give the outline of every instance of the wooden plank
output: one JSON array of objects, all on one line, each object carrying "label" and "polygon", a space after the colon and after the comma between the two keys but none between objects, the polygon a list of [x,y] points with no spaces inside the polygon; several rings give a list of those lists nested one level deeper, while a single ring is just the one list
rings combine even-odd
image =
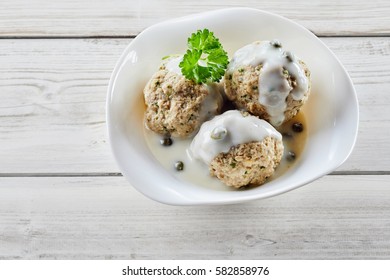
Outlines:
[{"label": "wooden plank", "polygon": [[360,115],[359,133],[356,146],[351,156],[343,166],[337,170],[342,171],[354,171],[371,170],[390,171],[390,134],[386,132],[390,131],[390,99],[388,94],[390,86],[390,44],[389,38],[380,38],[376,39],[364,38],[346,38],[341,40],[337,39],[325,38],[323,40],[337,56],[350,74],[358,94]]},{"label": "wooden plank", "polygon": [[0,8],[0,36],[111,36],[132,36],[137,34],[142,30],[151,25],[165,20],[190,14],[229,7],[245,6],[264,10],[282,15],[298,22],[319,35],[390,35],[390,3],[386,0],[360,1],[352,0],[341,1],[335,0],[315,0],[308,2],[304,0],[291,1],[283,0],[276,1],[230,0],[216,0],[212,1],[204,0],[191,1],[171,0],[125,1],[121,0],[105,1],[59,1],[37,0],[33,1],[17,0],[2,0]]},{"label": "wooden plank", "polygon": [[104,172],[109,170],[118,171],[108,146],[105,119],[105,106],[107,86],[110,74],[120,54],[129,40],[98,40],[6,40],[0,42],[1,53],[9,54],[3,58],[0,67],[1,74],[0,81],[1,86],[0,125],[0,135],[2,144],[0,148],[1,168],[1,173],[14,172]]},{"label": "wooden plank", "polygon": [[[35,40],[0,40],[1,61],[0,66],[0,144],[0,173],[60,173],[119,172],[114,162],[107,141],[105,118],[105,102],[107,86],[110,74],[118,57],[130,40],[123,39],[87,40]],[[390,86],[390,38],[327,38],[323,41],[331,48],[345,65],[355,83],[359,98],[361,117],[358,142],[352,156],[339,170],[344,171],[390,171],[390,136],[387,132],[390,128],[390,98],[387,93]]]},{"label": "wooden plank", "polygon": [[178,207],[164,205],[150,200],[140,194],[127,183],[123,177],[51,178],[0,178],[0,259],[194,259],[390,259],[390,176],[327,176],[307,186],[273,198],[243,204],[226,206]]}]

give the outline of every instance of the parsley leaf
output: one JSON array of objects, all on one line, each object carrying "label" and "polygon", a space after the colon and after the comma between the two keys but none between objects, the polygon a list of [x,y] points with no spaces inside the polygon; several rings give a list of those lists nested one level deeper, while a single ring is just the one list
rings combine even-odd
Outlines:
[{"label": "parsley leaf", "polygon": [[219,41],[219,39],[214,36],[214,34],[207,29],[199,30],[188,38],[188,49],[179,65],[183,74],[187,79],[192,80],[199,84],[213,82],[218,82],[224,74],[228,63],[228,57],[226,52]]}]

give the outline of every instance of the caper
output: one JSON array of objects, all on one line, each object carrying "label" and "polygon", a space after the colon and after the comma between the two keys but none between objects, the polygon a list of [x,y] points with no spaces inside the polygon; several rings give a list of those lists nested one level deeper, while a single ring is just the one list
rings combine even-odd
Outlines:
[{"label": "caper", "polygon": [[181,161],[177,161],[175,164],[175,169],[178,171],[182,171],[184,168],[184,163]]},{"label": "caper", "polygon": [[296,155],[293,151],[289,151],[286,157],[287,161],[294,161],[296,157]]},{"label": "caper", "polygon": [[294,132],[298,132],[299,133],[303,131],[303,124],[299,122],[295,122],[294,124],[293,122],[292,129]]},{"label": "caper", "polygon": [[282,46],[281,42],[279,40],[275,39],[270,42],[270,43],[273,47],[277,48],[281,48]]},{"label": "caper", "polygon": [[284,54],[286,58],[289,62],[293,62],[295,59],[295,58],[294,54],[289,51],[286,51]]},{"label": "caper", "polygon": [[219,126],[215,128],[214,128],[211,133],[210,136],[213,140],[221,140],[225,138],[227,134],[227,129],[225,127]]},{"label": "caper", "polygon": [[164,138],[160,140],[160,144],[163,146],[171,146],[173,142],[171,138],[169,137],[164,137]]}]

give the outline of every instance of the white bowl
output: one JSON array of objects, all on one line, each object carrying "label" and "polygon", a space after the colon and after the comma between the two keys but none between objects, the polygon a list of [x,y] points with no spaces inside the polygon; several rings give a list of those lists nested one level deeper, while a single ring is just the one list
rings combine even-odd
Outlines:
[{"label": "white bowl", "polygon": [[[308,183],[334,170],[344,162],[350,154],[356,141],[358,126],[358,101],[353,85],[346,71],[334,54],[314,35],[303,27],[285,18],[263,11],[246,8],[231,8],[193,15],[171,20],[149,27],[138,35],[125,50],[115,67],[109,84],[107,102],[107,120],[110,143],[115,157],[123,174],[136,189],[150,198],[163,203],[177,205],[228,204],[269,197],[289,191]],[[312,75],[312,94],[303,108],[307,122],[308,136],[306,144],[298,162],[283,175],[268,182],[262,186],[244,191],[219,191],[200,187],[178,179],[166,171],[155,159],[146,145],[143,132],[143,98],[142,91],[147,81],[158,68],[162,57],[172,54],[185,52],[187,39],[191,33],[204,28],[213,31],[228,52],[230,57],[239,48],[254,41],[278,39],[283,43],[283,47],[295,53],[308,65]]]}]

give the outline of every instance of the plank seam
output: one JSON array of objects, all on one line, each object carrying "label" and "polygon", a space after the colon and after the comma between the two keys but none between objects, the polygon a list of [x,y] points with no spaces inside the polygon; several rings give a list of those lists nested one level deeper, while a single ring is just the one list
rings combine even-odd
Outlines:
[{"label": "plank seam", "polygon": [[107,172],[98,173],[100,172],[82,173],[64,173],[58,172],[60,173],[0,173],[0,178],[13,177],[116,177],[121,176],[123,175],[119,172]]},{"label": "plank seam", "polygon": [[[137,35],[95,35],[87,36],[83,35],[77,36],[58,35],[50,36],[16,36],[0,35],[0,40],[10,40],[19,39],[26,40],[31,39],[35,40],[42,39],[52,40],[59,39],[133,39],[137,37]],[[390,37],[390,33],[365,34],[342,34],[338,35],[316,34],[313,31],[313,34],[320,38],[371,38],[386,37]]]},{"label": "plank seam", "polygon": [[[56,173],[0,173],[0,178],[25,177],[122,177],[123,175],[119,172],[100,172],[78,173],[63,173],[60,172]],[[390,175],[390,171],[336,171],[327,175],[334,176],[357,176],[355,175],[367,176]]]}]

